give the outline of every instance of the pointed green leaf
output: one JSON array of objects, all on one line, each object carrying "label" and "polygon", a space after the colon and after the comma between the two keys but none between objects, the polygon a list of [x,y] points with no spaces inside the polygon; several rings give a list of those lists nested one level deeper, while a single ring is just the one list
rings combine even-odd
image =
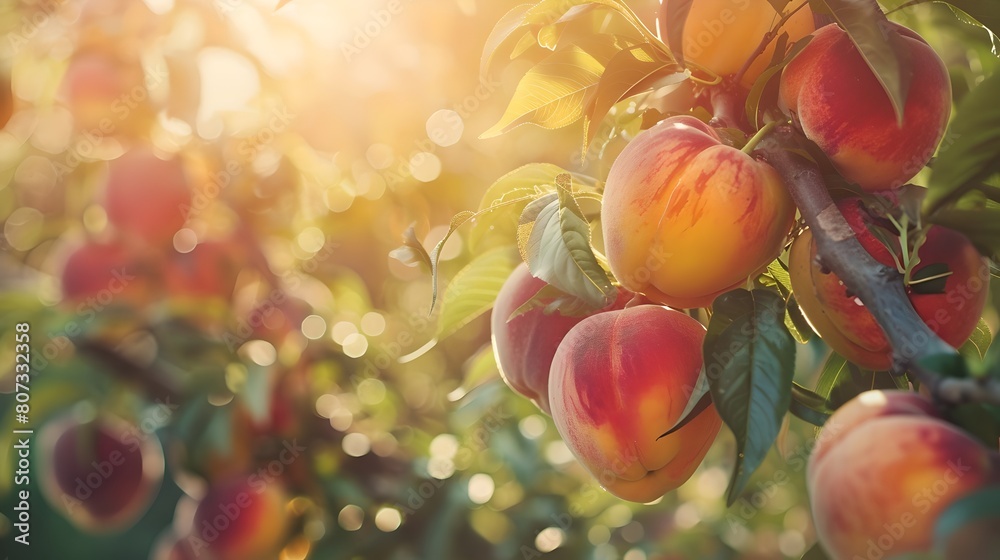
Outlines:
[{"label": "pointed green leaf", "polygon": [[792,378],[794,373],[795,341],[784,326],[784,302],[780,294],[766,290],[747,291],[740,289],[719,296],[713,304],[713,316],[709,325],[703,350],[712,399],[722,419],[735,435],[737,444],[737,458],[727,497],[728,504],[732,505],[746,486],[752,474],[762,463],[779,432],[783,418],[790,406]]},{"label": "pointed green leaf", "polygon": [[487,251],[479,255],[457,273],[448,285],[444,292],[436,336],[440,340],[456,332],[484,313],[490,310],[504,282],[520,261],[511,247],[499,247]]},{"label": "pointed green leaf", "polygon": [[532,274],[566,293],[582,299],[595,308],[602,308],[618,296],[606,272],[597,260],[590,243],[590,227],[568,185],[570,177],[567,173],[557,178],[557,193],[546,195],[529,204],[522,215],[518,229],[519,249]]},{"label": "pointed green leaf", "polygon": [[[513,240],[516,230],[517,220],[526,205],[535,198],[555,191],[555,178],[566,171],[559,166],[543,163],[533,163],[521,167],[504,175],[491,185],[482,197],[478,211],[469,233],[470,246],[474,249],[480,247],[484,239],[489,236],[506,236]],[[594,179],[578,174],[573,174],[574,183],[590,191],[595,188]]]},{"label": "pointed green leaf", "polygon": [[518,84],[513,97],[504,114],[498,122],[479,137],[484,139],[497,136],[525,123],[531,123],[547,129],[555,129],[570,125],[581,118],[588,99],[597,86],[604,67],[595,57],[575,46],[554,53],[527,72]]},{"label": "pointed green leaf", "polygon": [[[599,128],[592,125],[603,120],[613,106],[629,94],[640,93],[645,85],[646,89],[654,83],[661,87],[682,82],[691,75],[684,71],[674,62],[661,56],[661,52],[652,43],[644,43],[619,52],[608,62],[586,114],[588,126],[588,134],[585,140],[585,148],[593,139]],[[667,73],[671,74],[667,80]]]}]

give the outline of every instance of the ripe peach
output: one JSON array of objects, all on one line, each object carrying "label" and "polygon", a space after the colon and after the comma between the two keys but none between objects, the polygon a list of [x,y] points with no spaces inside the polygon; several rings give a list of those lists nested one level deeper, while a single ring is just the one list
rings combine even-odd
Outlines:
[{"label": "ripe peach", "polygon": [[135,236],[152,244],[162,246],[170,245],[174,235],[185,223],[187,210],[191,204],[191,193],[188,176],[181,160],[177,158],[161,159],[148,148],[135,148],[109,163],[104,203],[109,221],[122,233]]},{"label": "ripe peach", "polygon": [[69,519],[82,528],[92,532],[119,531],[131,525],[142,515],[158,492],[162,479],[164,463],[161,447],[155,435],[143,433],[136,427],[115,419],[105,417],[82,423],[70,416],[47,424],[40,437],[44,456],[48,458],[49,465],[42,486],[44,494],[53,507],[64,512]]},{"label": "ripe peach", "polygon": [[959,429],[936,418],[920,414],[927,404],[919,404],[910,396],[901,396],[895,391],[872,391],[861,395],[841,408],[830,418],[824,431],[834,429],[834,434],[810,458],[807,475],[813,514],[818,538],[833,560],[851,560],[858,557],[878,558],[931,549],[935,521],[951,502],[988,483],[992,470],[990,451]]},{"label": "ripe peach", "polygon": [[640,292],[656,302],[679,308],[710,306],[715,297],[741,285],[772,261],[780,252],[793,223],[795,208],[780,178],[770,166],[722,143],[715,130],[693,117],[683,116],[668,118],[636,137],[614,162],[605,186],[602,215],[606,252],[613,273],[626,289]]},{"label": "ripe peach", "polygon": [[947,70],[941,59],[915,32],[896,24],[889,24],[901,35],[910,55],[913,74],[904,108],[902,127],[898,126],[889,98],[848,35],[834,23],[815,31],[812,40],[783,71],[780,82],[780,102],[806,136],[824,151],[846,179],[869,191],[897,188],[911,178],[929,161],[944,133],[951,109],[951,87]]},{"label": "ripe peach", "polygon": [[121,130],[139,115],[145,116],[148,112],[148,95],[143,82],[143,69],[137,64],[127,64],[110,48],[93,48],[77,52],[70,61],[62,80],[60,94],[74,118],[78,127],[98,136],[114,134]]},{"label": "ripe peach", "polygon": [[[732,76],[740,70],[764,37],[781,17],[768,0],[698,0],[690,3],[689,13],[683,29],[682,49],[685,60],[693,62],[721,76]],[[810,7],[805,6],[788,19],[780,31],[789,33],[789,45],[810,34],[815,28]],[[773,55],[777,42],[772,40],[765,49],[751,64],[739,83],[748,90],[766,68]],[[658,24],[661,36],[667,41],[667,34],[671,27],[667,19],[667,11],[674,0],[661,0]],[[783,13],[789,13],[803,4],[804,0],[794,0],[786,6]]]},{"label": "ripe peach", "polygon": [[255,474],[248,477],[239,477],[212,485],[200,503],[195,514],[195,522],[190,539],[192,548],[197,555],[207,552],[216,560],[260,560],[277,557],[277,552],[285,539],[288,526],[286,509],[288,498],[279,481],[266,482]]},{"label": "ripe peach", "polygon": [[61,276],[63,294],[67,301],[81,308],[91,308],[95,311],[114,304],[140,305],[150,300],[154,287],[152,278],[156,270],[156,263],[122,243],[113,242],[107,243],[88,242],[71,252],[63,265]]},{"label": "ripe peach", "polygon": [[[513,312],[530,299],[548,284],[532,276],[526,264],[522,264],[515,269],[505,282],[497,297],[492,313],[491,322],[492,343],[496,360],[502,377],[510,388],[531,400],[544,412],[550,413],[548,393],[549,371],[552,359],[561,340],[583,317],[565,316],[557,312],[547,315],[538,307],[508,321]],[[623,308],[632,295],[622,290],[618,299],[604,310]]]},{"label": "ripe peach", "polygon": [[[892,349],[873,316],[833,273],[825,274],[816,261],[816,246],[810,233],[806,232],[794,241],[790,253],[789,264],[792,287],[799,305],[813,327],[829,346],[849,360],[864,368],[878,370],[888,370],[892,364]],[[932,330],[953,346],[960,346],[972,333],[984,308],[989,291],[989,271],[987,262],[963,235],[945,228],[933,225],[918,252],[920,259],[917,271],[926,266],[944,263],[952,274],[946,278],[943,293],[920,293],[908,287],[908,296],[916,311]],[[860,199],[850,198],[837,203],[864,248],[878,261],[889,266],[895,266],[890,252],[869,230],[867,225],[879,222],[865,210]],[[904,352],[913,351],[913,347],[900,349]],[[911,341],[914,347],[921,341]]]},{"label": "ripe peach", "polygon": [[641,306],[595,314],[573,327],[560,344],[552,363],[549,385],[551,413],[556,426],[567,445],[586,468],[611,493],[623,499],[639,502],[649,502],[678,487],[689,478],[704,457],[720,429],[721,420],[713,406],[704,410],[681,429],[666,437],[659,437],[678,421],[703,368],[702,351],[705,329],[700,323],[683,313],[654,305]]}]

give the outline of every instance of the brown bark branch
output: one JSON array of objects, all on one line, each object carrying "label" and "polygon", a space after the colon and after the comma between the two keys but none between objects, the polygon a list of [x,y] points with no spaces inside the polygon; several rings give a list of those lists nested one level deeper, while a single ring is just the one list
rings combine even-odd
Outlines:
[{"label": "brown bark branch", "polygon": [[820,171],[814,163],[792,151],[802,149],[801,136],[788,125],[778,127],[760,143],[754,153],[774,167],[781,176],[804,220],[811,230],[821,264],[836,274],[850,291],[861,300],[882,328],[893,350],[893,362],[895,371],[908,371],[930,390],[936,399],[943,403],[958,404],[969,402],[986,402],[1000,405],[1000,380],[991,377],[979,378],[946,378],[920,364],[928,356],[947,354],[956,355],[957,351],[934,333],[915,311],[905,291],[901,275],[895,268],[884,265],[872,257],[862,246],[830,196]]}]

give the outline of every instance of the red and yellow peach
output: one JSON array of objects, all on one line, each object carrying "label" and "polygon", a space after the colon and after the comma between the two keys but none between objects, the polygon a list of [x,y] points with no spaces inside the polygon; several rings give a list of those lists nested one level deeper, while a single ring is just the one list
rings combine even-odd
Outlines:
[{"label": "red and yellow peach", "polygon": [[713,406],[705,409],[674,433],[661,438],[680,418],[703,369],[702,351],[705,329],[700,323],[683,313],[654,305],[641,305],[590,316],[572,328],[560,344],[552,363],[549,385],[552,418],[565,443],[589,472],[612,494],[630,501],[649,502],[678,487],[690,477],[705,456],[721,426],[721,420]]},{"label": "red and yellow peach", "polygon": [[679,308],[706,307],[719,295],[742,285],[759,272],[780,253],[793,222],[795,208],[774,168],[724,144],[712,128],[691,116],[670,117],[636,137],[614,162],[605,186],[602,217],[606,253],[612,272],[626,289],[642,293],[655,302]]},{"label": "red and yellow peach", "polygon": [[900,127],[888,95],[846,32],[835,24],[828,25],[815,32],[812,40],[783,71],[780,82],[780,103],[804,134],[822,149],[846,179],[869,191],[884,190],[899,187],[919,172],[930,159],[944,133],[951,109],[951,87],[948,72],[943,62],[918,34],[902,26],[890,23],[891,29],[900,35],[909,55],[912,74]]}]

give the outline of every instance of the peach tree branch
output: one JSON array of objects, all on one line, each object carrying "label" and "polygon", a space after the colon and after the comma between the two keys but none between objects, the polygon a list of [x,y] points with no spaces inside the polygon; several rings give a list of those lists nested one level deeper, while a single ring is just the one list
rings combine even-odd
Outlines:
[{"label": "peach tree branch", "polygon": [[777,170],[816,241],[818,258],[823,267],[837,274],[847,288],[861,300],[882,328],[893,350],[893,362],[895,371],[908,371],[927,387],[939,402],[951,404],[982,402],[1000,404],[1000,381],[994,377],[962,378],[945,377],[924,365],[924,359],[933,356],[958,356],[957,351],[934,333],[915,311],[905,291],[901,273],[895,268],[880,263],[865,250],[830,196],[824,180],[817,166],[797,153],[802,151],[802,138],[791,126],[783,125],[778,127],[760,143],[754,153]]}]

